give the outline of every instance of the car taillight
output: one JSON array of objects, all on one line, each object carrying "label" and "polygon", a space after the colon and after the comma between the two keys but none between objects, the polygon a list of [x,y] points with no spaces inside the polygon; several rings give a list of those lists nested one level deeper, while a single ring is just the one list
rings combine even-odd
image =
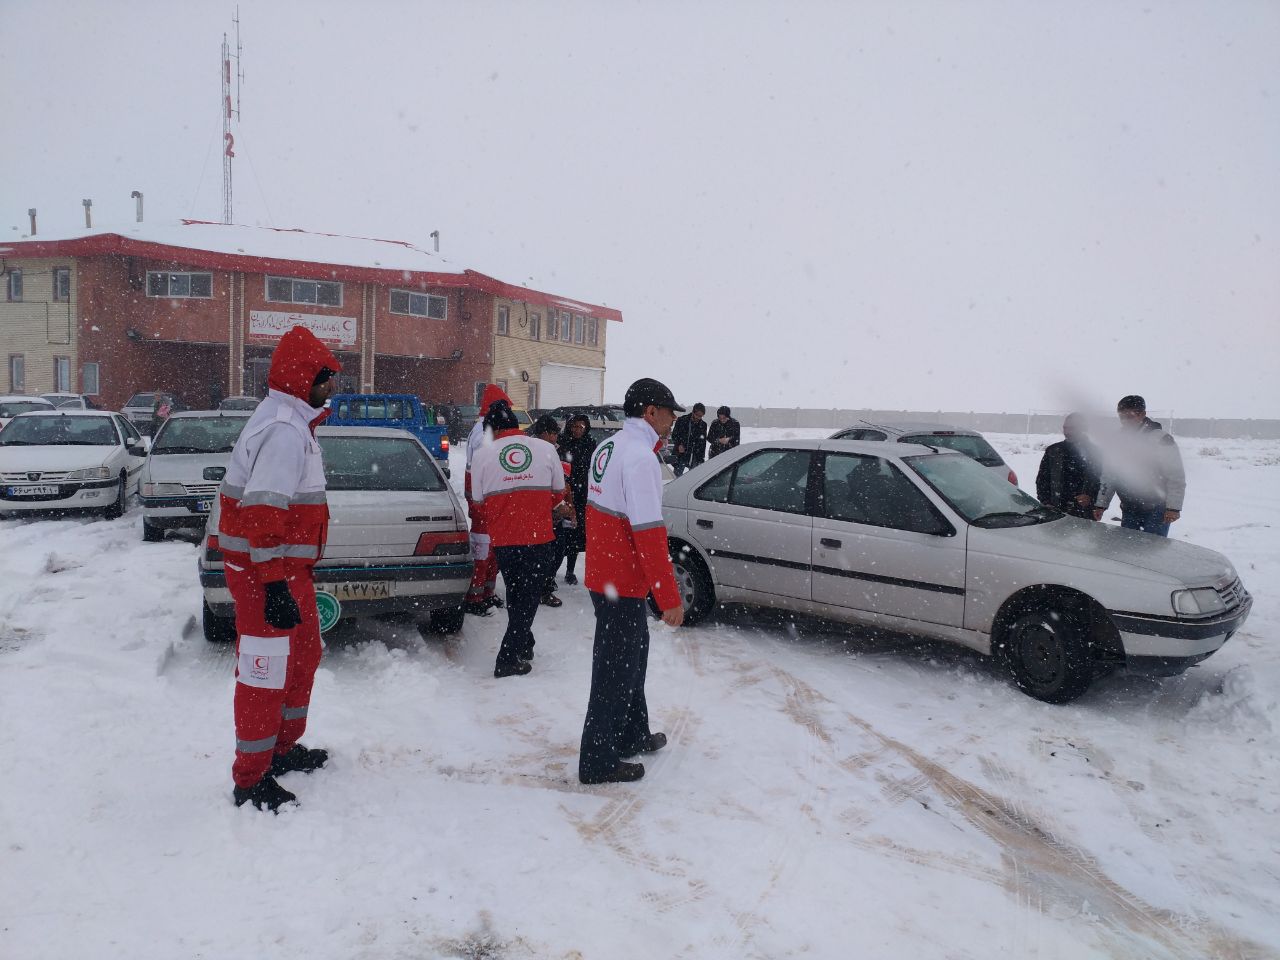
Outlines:
[{"label": "car taillight", "polygon": [[1017,486],[1018,484],[1018,478],[1015,472],[1011,468],[1008,474],[1008,480],[1012,485]]},{"label": "car taillight", "polygon": [[447,436],[443,436],[441,439],[441,448],[443,452],[448,453],[450,448],[450,444],[449,440]]},{"label": "car taillight", "polygon": [[222,561],[223,557],[217,535],[211,534],[206,539],[205,555],[204,560],[209,563]]},{"label": "car taillight", "polygon": [[450,532],[448,533],[424,533],[420,535],[414,552],[414,556],[438,556],[461,555],[466,554],[469,548],[469,535],[465,532]]}]

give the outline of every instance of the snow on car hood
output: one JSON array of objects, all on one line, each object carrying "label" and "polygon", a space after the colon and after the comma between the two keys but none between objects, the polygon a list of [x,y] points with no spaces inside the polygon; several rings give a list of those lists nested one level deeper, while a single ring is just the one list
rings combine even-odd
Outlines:
[{"label": "snow on car hood", "polygon": [[113,446],[93,446],[50,445],[46,446],[0,446],[0,472],[40,471],[57,472],[88,468],[104,465],[117,448]]}]

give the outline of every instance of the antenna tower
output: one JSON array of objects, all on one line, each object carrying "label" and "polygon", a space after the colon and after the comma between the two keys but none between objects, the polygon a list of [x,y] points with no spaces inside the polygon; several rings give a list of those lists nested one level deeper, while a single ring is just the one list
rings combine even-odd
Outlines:
[{"label": "antenna tower", "polygon": [[[230,225],[233,221],[233,193],[232,160],[234,156],[234,137],[231,131],[231,122],[233,117],[238,121],[240,117],[240,89],[243,79],[241,63],[242,46],[240,40],[238,5],[234,21],[236,31],[235,54],[231,53],[227,33],[223,35],[222,46],[221,81],[223,128],[223,155],[222,159],[223,175],[223,222]],[[236,64],[235,77],[235,101],[233,107],[232,96],[232,75],[231,63],[233,56]]]}]

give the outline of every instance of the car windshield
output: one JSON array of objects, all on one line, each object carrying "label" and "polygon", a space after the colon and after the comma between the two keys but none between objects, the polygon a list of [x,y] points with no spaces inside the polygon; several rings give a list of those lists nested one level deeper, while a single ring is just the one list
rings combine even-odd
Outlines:
[{"label": "car windshield", "polygon": [[243,417],[210,417],[174,417],[166,421],[157,435],[152,450],[152,455],[205,454],[229,453],[233,447],[249,418]]},{"label": "car windshield", "polygon": [[23,413],[50,409],[50,403],[31,400],[21,400],[19,401],[6,401],[0,402],[0,418],[11,418]]},{"label": "car windshield", "polygon": [[1058,519],[1065,515],[1054,508],[1044,506],[1027,494],[967,457],[947,455],[905,457],[905,462],[950,504],[966,520],[975,526],[991,528],[1030,525]]},{"label": "car windshield", "polygon": [[328,490],[401,491],[437,492],[445,490],[445,483],[429,454],[415,441],[409,438],[379,437],[323,436],[317,438],[322,449]]},{"label": "car windshield", "polygon": [[962,434],[934,433],[918,433],[901,437],[899,443],[920,444],[952,450],[961,453],[987,467],[1003,466],[1004,461],[991,445],[981,436]]},{"label": "car windshield", "polygon": [[0,434],[0,446],[72,445],[83,446],[114,446],[119,442],[115,427],[108,418],[58,415],[35,415],[21,417],[10,422]]},{"label": "car windshield", "polygon": [[222,401],[220,405],[220,409],[236,411],[252,411],[259,405],[260,401],[255,398],[229,398]]},{"label": "car windshield", "polygon": [[152,393],[141,393],[133,395],[124,406],[129,407],[151,407],[154,405],[156,394]]}]

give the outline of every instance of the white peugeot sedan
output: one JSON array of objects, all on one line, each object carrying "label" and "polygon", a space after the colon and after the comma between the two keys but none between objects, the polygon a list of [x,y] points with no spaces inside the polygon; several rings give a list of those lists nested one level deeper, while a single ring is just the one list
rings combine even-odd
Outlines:
[{"label": "white peugeot sedan", "polygon": [[147,451],[146,442],[121,414],[104,411],[70,410],[20,413],[0,433],[0,514],[71,510],[101,509],[108,518],[121,517],[137,488],[138,480]]},{"label": "white peugeot sedan", "polygon": [[188,528],[202,530],[206,523],[235,443],[251,415],[250,411],[186,411],[175,414],[162,424],[152,444],[140,481],[140,498],[143,510],[143,540],[149,542],[161,541],[167,529]]},{"label": "white peugeot sedan", "polygon": [[1064,703],[1081,695],[1097,676],[1119,665],[1166,676],[1182,671],[1216,652],[1244,624],[1253,603],[1229,560],[1220,554],[1191,544],[1078,519],[1045,506],[965,455],[925,447],[871,441],[813,440],[741,445],[665,486],[663,501],[672,557],[688,623],[694,623],[721,601],[766,606],[951,641],[1000,658],[1024,693],[1049,702]]},{"label": "white peugeot sedan", "polygon": [[[428,449],[408,431],[387,428],[322,426],[315,433],[323,452],[330,522],[323,556],[314,570],[322,631],[327,631],[340,620],[387,614],[424,617],[435,632],[452,633],[462,629],[464,597],[474,571],[465,508]],[[205,637],[215,643],[235,640],[234,605],[226,584],[217,536],[217,505],[216,501],[198,563],[204,597],[203,618]]]}]

